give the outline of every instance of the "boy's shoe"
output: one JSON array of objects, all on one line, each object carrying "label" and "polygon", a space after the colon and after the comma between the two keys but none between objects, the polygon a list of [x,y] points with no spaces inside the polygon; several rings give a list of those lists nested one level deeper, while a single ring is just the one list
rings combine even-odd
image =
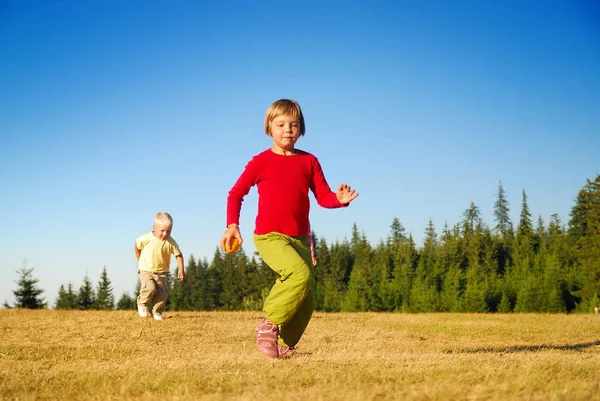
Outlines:
[{"label": "boy's shoe", "polygon": [[148,309],[144,306],[138,304],[137,306],[138,310],[138,313],[140,317],[145,318],[149,316]]},{"label": "boy's shoe", "polygon": [[155,320],[160,321],[164,320],[164,319],[162,315],[163,314],[153,314],[154,321]]},{"label": "boy's shoe", "polygon": [[278,335],[279,333],[277,325],[269,321],[265,318],[262,318],[257,325],[255,329],[256,339],[256,343],[259,350],[266,355],[272,358],[276,358],[279,356],[278,347]]},{"label": "boy's shoe", "polygon": [[283,359],[292,357],[296,352],[295,348],[284,345],[278,344],[278,358],[279,358]]}]

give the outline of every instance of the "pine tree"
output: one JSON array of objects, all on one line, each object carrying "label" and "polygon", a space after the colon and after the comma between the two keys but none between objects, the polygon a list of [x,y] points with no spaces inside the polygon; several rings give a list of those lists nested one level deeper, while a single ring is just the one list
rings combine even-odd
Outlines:
[{"label": "pine tree", "polygon": [[468,265],[465,276],[466,282],[462,305],[465,312],[487,312],[487,306],[486,301],[485,268],[482,264],[480,255],[482,246],[482,228],[480,226],[473,231],[471,239],[468,244],[466,250]]},{"label": "pine tree", "polygon": [[[170,300],[168,309],[173,311],[184,310],[184,300],[185,296],[184,283],[177,279],[169,280],[169,300]],[[195,260],[192,254],[185,266],[186,277],[185,282],[187,283],[190,279],[190,264],[195,265]],[[178,266],[175,266],[172,273],[175,278],[178,271]]]},{"label": "pine tree", "polygon": [[139,278],[139,274],[138,273],[138,278],[136,281],[136,286],[134,292],[133,298],[136,303],[136,307],[137,305],[137,298],[138,298],[141,291],[141,282]]},{"label": "pine tree", "polygon": [[[577,263],[573,247],[570,245],[566,227],[562,223],[560,217],[556,214],[551,215],[548,227],[548,256],[547,267],[545,271],[545,278],[549,291],[549,298],[550,312],[555,312],[564,311],[569,312],[575,309],[575,302],[573,280],[576,275],[576,269]],[[555,292],[558,297],[560,298],[555,298]]]},{"label": "pine tree", "polygon": [[113,310],[115,305],[114,304],[114,298],[112,286],[110,281],[107,275],[106,267],[104,267],[99,281],[97,287],[95,300],[94,305],[94,309],[105,310]]},{"label": "pine tree", "polygon": [[313,267],[313,271],[315,275],[315,310],[324,310],[324,307],[326,295],[325,283],[326,283],[331,273],[331,256],[326,242],[322,238],[317,239],[314,232],[312,234],[314,243],[315,253],[319,252],[317,258],[318,267]]},{"label": "pine tree", "polygon": [[532,269],[534,260],[534,249],[533,228],[525,191],[523,189],[522,200],[522,206],[519,224],[516,236],[516,246],[513,251],[513,258],[515,269],[515,273],[518,279],[525,279],[530,273]]},{"label": "pine tree", "polygon": [[512,235],[513,229],[511,220],[509,216],[510,209],[509,208],[509,203],[506,198],[504,189],[501,182],[499,182],[498,192],[498,196],[496,201],[494,205],[494,214],[496,225],[493,230],[502,237]]},{"label": "pine tree", "polygon": [[240,255],[238,262],[239,273],[244,279],[242,280],[241,303],[241,309],[246,310],[261,310],[265,297],[263,295],[266,289],[266,285],[263,289],[262,282],[261,271],[255,260],[249,260],[245,253]]},{"label": "pine tree", "polygon": [[480,273],[477,268],[477,266],[469,266],[465,275],[466,281],[465,291],[464,292],[462,305],[462,311],[467,312],[486,312],[488,311],[485,291]]},{"label": "pine tree", "polygon": [[347,290],[342,306],[342,311],[369,311],[372,305],[371,293],[372,275],[371,247],[364,235],[360,235],[355,223],[353,226],[353,234],[351,242],[351,248],[354,261]]},{"label": "pine tree", "polygon": [[393,309],[393,296],[391,282],[391,276],[393,268],[393,260],[390,248],[381,242],[374,252],[373,257],[373,269],[371,290],[370,297],[371,301],[370,310],[375,311],[388,311]]},{"label": "pine tree", "polygon": [[498,306],[498,312],[504,313],[513,312],[514,310],[517,299],[517,294],[521,280],[515,273],[515,267],[510,264],[499,281],[498,285],[501,296],[500,304]]},{"label": "pine tree", "polygon": [[514,238],[514,231],[513,224],[509,216],[510,211],[509,204],[505,196],[505,192],[501,182],[500,181],[498,191],[498,196],[494,206],[494,216],[496,224],[493,231],[494,235],[494,239],[493,239],[495,251],[494,250],[498,275],[503,275],[507,268],[512,262],[512,245]]},{"label": "pine tree", "polygon": [[444,272],[443,278],[443,282],[440,295],[441,311],[456,312],[463,311],[462,300],[465,287],[465,276],[462,267],[465,263],[464,261],[465,257],[462,251],[462,241],[460,235],[460,230],[457,225],[451,230],[445,225],[441,239],[439,262]]},{"label": "pine tree", "polygon": [[530,213],[525,190],[523,190],[522,195],[522,205],[519,224],[517,231],[517,236],[521,238],[526,237],[532,238],[533,234],[533,228],[531,218],[531,213]]},{"label": "pine tree", "polygon": [[[220,307],[219,300],[222,285],[221,281],[220,272],[216,267],[214,259],[209,266],[208,264],[205,270],[206,287],[207,291],[205,297],[207,304],[210,310],[216,310]],[[265,269],[269,269],[269,267],[260,258],[260,263]],[[255,253],[258,255],[258,252]]]},{"label": "pine tree", "polygon": [[514,311],[517,312],[540,312],[540,306],[539,301],[541,297],[539,284],[536,278],[533,274],[529,274],[520,279]]},{"label": "pine tree", "polygon": [[571,220],[569,224],[569,236],[571,240],[579,269],[578,290],[573,292],[581,299],[577,309],[587,312],[600,305],[600,175],[597,175],[594,181],[588,179],[586,184],[580,191],[576,199],[576,203],[571,212]]},{"label": "pine tree", "polygon": [[[275,276],[274,272],[269,268],[263,270],[261,265],[257,261],[255,257],[252,257],[248,263],[246,271],[246,276],[247,278],[244,283],[244,287],[243,310],[261,310],[269,290],[272,286]],[[266,276],[271,277],[267,281],[265,276]]]},{"label": "pine tree", "polygon": [[321,239],[320,244],[319,269],[327,269],[323,279],[323,298],[322,310],[330,312],[338,312],[342,310],[342,306],[354,262],[349,243],[346,240],[341,243],[337,242],[331,245],[330,249],[328,249],[324,239]]},{"label": "pine tree", "polygon": [[217,248],[216,248],[212,262],[211,262],[207,276],[207,280],[209,281],[210,293],[212,297],[211,301],[213,308],[217,310],[221,308],[223,286],[223,282],[222,278],[226,263],[224,259],[224,253]]},{"label": "pine tree", "polygon": [[546,244],[547,240],[547,233],[544,221],[541,215],[539,214],[536,228],[533,235],[533,245],[534,253],[538,253],[542,251],[542,246]]},{"label": "pine tree", "polygon": [[479,208],[471,201],[469,208],[463,213],[462,230],[463,239],[462,243],[463,247],[462,252],[464,256],[465,263],[464,268],[465,288],[462,297],[461,307],[463,311],[472,312],[478,312],[486,310],[485,301],[485,293],[482,287],[483,283],[483,269],[481,266],[480,255],[482,223],[481,212]]},{"label": "pine tree", "polygon": [[392,223],[390,227],[391,231],[388,240],[388,245],[396,245],[407,240],[405,228],[404,227],[398,218],[393,218]]},{"label": "pine tree", "polygon": [[483,291],[485,296],[486,310],[492,312],[496,312],[500,302],[502,293],[501,288],[501,276],[498,272],[501,270],[497,256],[498,245],[497,238],[492,232],[487,225],[483,224],[479,232],[480,238],[479,257],[480,255],[480,273],[482,281]]},{"label": "pine tree", "polygon": [[58,296],[55,302],[55,309],[76,309],[78,306],[78,300],[77,295],[74,291],[71,283],[69,283],[66,291],[63,285],[60,286]]},{"label": "pine tree", "polygon": [[588,216],[591,207],[594,203],[593,186],[588,178],[586,185],[579,191],[575,200],[575,205],[571,208],[568,232],[569,236],[572,241],[574,247],[577,249],[581,248],[582,244],[578,241],[589,234],[589,229]]},{"label": "pine tree", "polygon": [[19,277],[18,281],[14,282],[19,286],[13,293],[16,299],[15,307],[19,308],[36,309],[41,309],[46,307],[46,304],[43,298],[39,296],[45,291],[39,288],[38,285],[39,280],[33,277],[33,272],[34,268],[26,268],[24,265],[21,269],[17,270]]},{"label": "pine tree", "polygon": [[415,279],[410,291],[410,303],[409,310],[413,312],[436,312],[442,309],[439,295],[442,285],[438,265],[438,245],[437,234],[431,218],[425,232],[425,237],[423,249],[420,254],[415,273]]},{"label": "pine tree", "polygon": [[393,278],[391,283],[392,289],[393,309],[400,311],[408,311],[410,306],[410,295],[414,280],[419,259],[419,255],[412,235],[409,235],[407,241],[400,243],[397,247],[393,256],[394,259],[393,264],[394,267],[392,273]]},{"label": "pine tree", "polygon": [[511,312],[511,308],[510,301],[508,294],[506,291],[502,291],[501,299],[498,308],[498,312],[501,313],[507,313]]},{"label": "pine tree", "polygon": [[558,214],[551,214],[548,229],[548,247],[551,249],[555,248],[557,243],[561,241],[561,237],[564,237],[565,232],[566,232],[564,227]]},{"label": "pine tree", "polygon": [[470,207],[463,214],[463,219],[462,224],[463,230],[463,236],[467,245],[473,235],[474,231],[478,229],[482,222],[481,213],[478,207],[471,201]]},{"label": "pine tree", "polygon": [[247,280],[246,273],[246,267],[248,263],[248,259],[241,248],[236,254],[225,254],[222,269],[220,273],[222,288],[219,297],[220,310],[242,310],[243,300],[245,295],[244,284]]},{"label": "pine tree", "polygon": [[537,297],[535,301],[534,311],[542,312],[546,312],[550,311],[550,293],[556,293],[557,288],[553,288],[554,284],[550,282],[548,273],[550,268],[550,263],[554,264],[553,258],[549,255],[548,242],[548,234],[541,214],[538,218],[537,225],[533,236],[534,258],[533,268],[531,272],[532,279],[538,283],[537,293]]},{"label": "pine tree", "polygon": [[277,275],[274,270],[269,267],[262,259],[256,251],[252,258],[253,263],[256,267],[257,276],[256,277],[256,282],[254,285],[256,295],[261,301],[260,308],[259,306],[258,310],[262,310],[262,305],[267,297],[277,278]]},{"label": "pine tree", "polygon": [[65,286],[61,284],[59,288],[58,294],[57,298],[55,302],[55,309],[68,309],[62,305],[65,303],[66,295],[66,291],[64,287]]},{"label": "pine tree", "polygon": [[[185,281],[181,282],[177,281],[172,283],[173,292],[170,307],[174,310],[186,310],[190,311],[195,310],[202,310],[202,306],[204,294],[199,291],[198,287],[201,281],[199,280],[200,276],[198,263],[191,254],[186,264],[186,276]],[[217,247],[216,254],[220,255],[221,252]],[[173,273],[177,272],[177,267],[174,267]]]},{"label": "pine tree", "polygon": [[513,253],[516,299],[514,312],[532,312],[539,309],[537,303],[539,289],[537,285],[537,278],[534,271],[535,263],[535,241],[533,227],[525,190],[522,191],[522,204],[519,223],[515,240],[516,244]]},{"label": "pine tree", "polygon": [[127,292],[124,292],[118,301],[116,307],[117,310],[131,310],[136,309],[136,300],[130,296]]},{"label": "pine tree", "polygon": [[[393,218],[390,228],[390,233],[387,239],[386,253],[387,261],[384,261],[379,255],[378,268],[380,271],[381,280],[383,281],[383,276],[388,275],[387,283],[384,288],[384,292],[380,296],[384,305],[382,305],[383,310],[397,310],[401,308],[404,297],[408,298],[409,291],[402,291],[403,285],[411,285],[408,283],[402,283],[408,278],[403,275],[403,270],[407,267],[402,265],[403,261],[401,256],[409,240],[406,233],[405,229],[398,218]],[[388,268],[383,269],[384,265]]]},{"label": "pine tree", "polygon": [[431,285],[429,277],[424,273],[427,269],[424,265],[423,259],[420,259],[417,266],[416,275],[410,290],[410,300],[408,308],[409,312],[433,312],[441,310],[441,305],[438,305],[438,294],[435,289],[435,287]]},{"label": "pine tree", "polygon": [[465,278],[463,272],[455,266],[452,266],[445,272],[442,289],[440,296],[440,311],[451,312],[460,312],[464,310],[463,303],[463,296],[465,284]]},{"label": "pine tree", "polygon": [[80,287],[78,301],[79,299],[79,309],[83,310],[87,310],[92,308],[95,302],[95,296],[92,284],[87,274],[85,275],[83,283]]},{"label": "pine tree", "polygon": [[554,254],[550,253],[546,259],[543,280],[543,293],[545,298],[543,301],[543,312],[556,313],[561,313],[566,311],[566,307],[563,296],[563,290],[565,287],[565,279],[561,276],[558,260]]}]

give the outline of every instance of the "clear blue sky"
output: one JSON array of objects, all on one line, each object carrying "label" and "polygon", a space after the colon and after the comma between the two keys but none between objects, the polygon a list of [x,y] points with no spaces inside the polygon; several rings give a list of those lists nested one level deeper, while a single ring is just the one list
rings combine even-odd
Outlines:
[{"label": "clear blue sky", "polygon": [[[458,222],[472,201],[479,207],[487,224],[494,226],[493,205],[502,180],[514,222],[518,221],[524,189],[534,221],[557,213],[566,225],[577,192],[600,172],[600,7],[593,1],[487,1],[310,1],[306,2],[236,1],[36,1],[2,0],[0,4],[0,207],[4,214],[0,238],[3,278],[0,282],[0,302],[13,303],[18,270],[25,263],[32,268],[47,301],[53,305],[60,284],[80,286],[86,273],[95,285],[105,265],[117,299],[127,290],[131,295],[137,280],[133,243],[137,236],[150,230],[154,213],[167,210],[175,219],[173,234],[185,255],[211,260],[224,229],[226,194],[252,155],[272,146],[262,127],[266,107],[279,98],[296,98],[305,113],[307,133],[297,145],[319,157],[330,185],[351,184],[361,196],[345,210],[323,210],[314,203],[310,216],[316,233],[331,242],[349,239],[354,222],[374,245],[387,236],[392,219],[396,216],[420,246],[429,218],[438,230]],[[254,252],[251,238],[256,210],[256,190],[244,202],[241,224],[247,254]]]}]

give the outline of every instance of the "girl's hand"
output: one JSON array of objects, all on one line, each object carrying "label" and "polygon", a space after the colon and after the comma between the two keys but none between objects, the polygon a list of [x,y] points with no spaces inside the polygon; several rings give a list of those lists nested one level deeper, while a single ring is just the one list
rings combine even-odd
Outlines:
[{"label": "girl's hand", "polygon": [[226,230],[223,235],[220,242],[220,247],[224,252],[225,250],[225,246],[226,244],[230,244],[233,238],[237,238],[240,244],[240,247],[243,242],[243,240],[241,234],[237,225],[230,225]]},{"label": "girl's hand", "polygon": [[336,192],[336,196],[339,202],[342,204],[346,205],[359,196],[359,194],[347,184],[341,184],[338,188]]}]

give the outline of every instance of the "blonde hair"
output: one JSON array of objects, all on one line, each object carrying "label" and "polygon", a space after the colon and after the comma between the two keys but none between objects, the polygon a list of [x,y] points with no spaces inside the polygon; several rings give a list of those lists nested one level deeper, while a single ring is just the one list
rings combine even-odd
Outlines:
[{"label": "blonde hair", "polygon": [[160,212],[155,215],[154,223],[156,224],[160,224],[167,225],[171,227],[173,226],[173,220],[170,214],[166,212]]},{"label": "blonde hair", "polygon": [[265,118],[265,133],[269,136],[273,136],[270,128],[270,124],[274,119],[283,115],[290,115],[297,119],[299,124],[299,135],[302,136],[305,134],[305,124],[303,115],[300,106],[296,101],[289,99],[281,99],[272,103],[267,110]]}]

